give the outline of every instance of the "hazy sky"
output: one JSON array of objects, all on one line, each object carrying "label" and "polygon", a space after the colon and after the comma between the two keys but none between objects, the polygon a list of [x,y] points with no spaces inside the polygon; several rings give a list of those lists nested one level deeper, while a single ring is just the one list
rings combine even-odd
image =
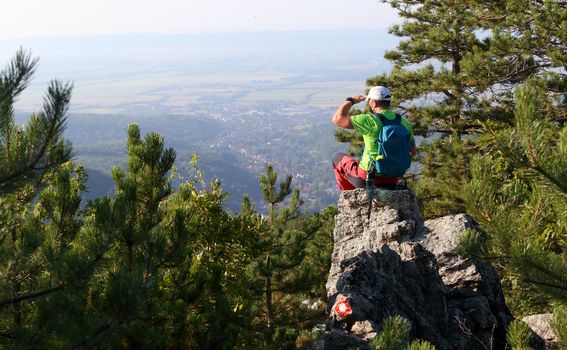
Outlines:
[{"label": "hazy sky", "polygon": [[1,0],[3,16],[0,22],[0,39],[43,36],[78,35],[127,33],[184,33],[230,31],[271,30],[331,29],[354,28],[385,28],[399,20],[390,6],[377,0],[282,0],[278,1],[260,0],[116,0]]}]

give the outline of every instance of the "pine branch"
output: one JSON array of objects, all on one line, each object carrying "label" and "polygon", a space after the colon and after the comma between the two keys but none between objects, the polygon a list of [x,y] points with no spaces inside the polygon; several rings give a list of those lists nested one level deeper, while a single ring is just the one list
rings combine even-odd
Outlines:
[{"label": "pine branch", "polygon": [[59,291],[65,288],[65,285],[61,284],[56,286],[55,286],[45,289],[41,291],[25,294],[15,298],[2,301],[0,301],[0,308],[5,307],[3,306],[19,303],[26,300],[32,299],[53,293],[54,292]]},{"label": "pine branch", "polygon": [[[4,187],[14,180],[20,180],[30,173],[45,171],[68,160],[68,154],[63,153],[59,155],[53,160],[46,159],[46,155],[50,147],[54,146],[58,141],[63,130],[66,118],[66,114],[70,100],[72,89],[72,84],[64,84],[58,81],[52,81],[48,89],[48,93],[44,101],[43,111],[41,121],[47,125],[38,126],[34,129],[27,130],[31,133],[35,132],[44,133],[42,138],[38,140],[40,143],[36,151],[33,146],[28,151],[30,155],[27,163],[12,172],[7,174],[0,178],[0,188]],[[40,129],[47,126],[47,132]],[[43,161],[47,162],[44,164],[39,164]]]},{"label": "pine branch", "polygon": [[525,176],[529,178],[538,178],[541,180],[540,185],[550,188],[554,188],[556,191],[550,191],[550,195],[557,195],[567,201],[567,186],[561,183],[547,172],[539,166],[533,167],[524,167],[519,170]]},{"label": "pine branch", "polygon": [[88,346],[89,342],[93,345],[97,343],[97,338],[112,329],[115,323],[118,323],[118,320],[114,319],[103,324],[98,327],[89,335],[88,335],[83,339],[75,343],[70,349],[78,349],[86,347],[91,348]]},{"label": "pine branch", "polygon": [[12,334],[1,332],[0,333],[0,337],[3,337],[9,339],[14,339],[14,335]]},{"label": "pine branch", "polygon": [[39,60],[38,58],[32,58],[31,54],[20,48],[17,52],[15,56],[6,68],[0,74],[0,82],[1,90],[0,101],[3,102],[8,100],[12,100],[20,94],[27,86],[36,70]]},{"label": "pine branch", "polygon": [[[523,280],[528,283],[544,287],[555,289],[562,291],[567,291],[567,287],[565,286],[547,282],[535,280],[530,278],[531,277],[524,277]],[[544,272],[546,271],[541,271]]]},{"label": "pine branch", "polygon": [[[554,268],[551,268],[542,264],[537,261],[530,260],[529,265],[523,265],[523,277],[525,281],[529,283],[534,284],[541,286],[555,289],[563,291],[567,291],[567,285],[564,284],[562,285],[554,283],[548,281],[550,278],[556,281],[561,281],[565,282],[564,276],[556,270],[560,267],[555,265]],[[528,268],[531,268],[542,273],[546,276],[546,281],[536,280],[531,277]],[[552,258],[548,256],[548,260]]]},{"label": "pine branch", "polygon": [[[62,283],[61,284],[36,292],[24,294],[18,297],[1,301],[0,302],[0,308],[5,306],[40,297],[65,289],[67,286]],[[103,245],[101,250],[95,257],[86,267],[82,272],[86,274],[90,270],[103,258],[104,254],[108,249],[109,245]]]}]

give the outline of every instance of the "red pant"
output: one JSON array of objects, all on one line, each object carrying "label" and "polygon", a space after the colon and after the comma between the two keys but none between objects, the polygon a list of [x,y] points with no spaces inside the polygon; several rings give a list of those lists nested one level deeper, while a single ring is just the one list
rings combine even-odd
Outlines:
[{"label": "red pant", "polygon": [[[358,161],[343,153],[339,153],[334,156],[332,161],[335,175],[338,187],[341,191],[346,190],[351,190],[357,188],[364,188],[367,172],[358,166]],[[386,177],[374,176],[374,183],[376,187],[391,189],[395,189],[397,183],[399,178],[395,177]]]}]

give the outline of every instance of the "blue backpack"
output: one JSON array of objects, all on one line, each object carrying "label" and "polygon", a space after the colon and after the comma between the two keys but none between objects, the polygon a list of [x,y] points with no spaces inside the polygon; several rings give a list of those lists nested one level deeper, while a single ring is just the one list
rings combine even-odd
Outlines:
[{"label": "blue backpack", "polygon": [[411,162],[410,147],[411,147],[410,132],[401,123],[401,116],[397,114],[395,120],[390,120],[381,114],[371,114],[380,120],[383,126],[381,129],[376,141],[378,148],[378,153],[375,160],[369,155],[374,164],[374,167],[377,173],[385,177],[402,177],[410,166]]}]

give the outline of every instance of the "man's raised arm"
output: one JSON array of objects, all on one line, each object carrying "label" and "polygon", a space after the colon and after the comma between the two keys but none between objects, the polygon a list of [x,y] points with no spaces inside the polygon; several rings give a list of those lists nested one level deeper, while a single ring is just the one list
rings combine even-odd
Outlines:
[{"label": "man's raised arm", "polygon": [[348,113],[351,107],[355,104],[364,101],[366,97],[361,95],[358,95],[353,97],[346,100],[338,109],[335,113],[332,119],[333,123],[342,128],[353,129],[350,117]]}]

